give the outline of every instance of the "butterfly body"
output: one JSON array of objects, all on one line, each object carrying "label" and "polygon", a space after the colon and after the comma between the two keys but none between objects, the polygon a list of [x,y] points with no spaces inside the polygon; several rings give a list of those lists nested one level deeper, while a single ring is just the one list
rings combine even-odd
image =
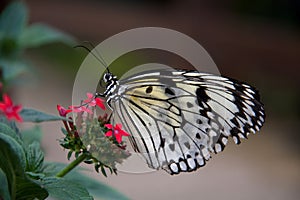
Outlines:
[{"label": "butterfly body", "polygon": [[131,134],[129,140],[134,150],[142,155],[150,167],[156,169],[164,169],[171,174],[193,171],[204,165],[211,158],[210,153],[213,152],[217,153],[223,150],[228,141],[228,137],[233,137],[236,144],[240,143],[240,138],[246,138],[250,132],[254,133],[259,130],[264,122],[265,116],[263,106],[260,102],[258,92],[252,87],[247,84],[225,77],[194,71],[167,69],[163,69],[158,71],[148,71],[133,75],[123,80],[119,80],[110,73],[106,73],[103,79],[106,84],[106,89],[103,96],[107,97],[107,102],[113,110],[113,120],[122,123],[126,131]]}]

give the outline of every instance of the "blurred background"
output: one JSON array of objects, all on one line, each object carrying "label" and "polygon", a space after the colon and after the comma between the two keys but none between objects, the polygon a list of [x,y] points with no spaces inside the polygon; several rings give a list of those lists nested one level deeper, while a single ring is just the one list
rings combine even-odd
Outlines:
[{"label": "blurred background", "polygon": [[[170,28],[181,32],[193,38],[205,48],[214,60],[222,74],[248,83],[259,89],[267,114],[266,123],[258,134],[250,136],[248,140],[237,146],[230,142],[224,152],[214,155],[204,168],[192,173],[170,176],[163,171],[141,175],[121,173],[117,176],[110,176],[106,178],[92,170],[86,173],[114,187],[132,199],[198,199],[213,200],[221,198],[233,200],[268,199],[277,200],[288,199],[300,199],[300,130],[300,75],[300,4],[298,0],[240,0],[220,1],[188,0],[184,1],[176,0],[53,0],[25,0],[30,12],[29,23],[41,22],[46,23],[77,38],[79,45],[85,40],[97,44],[115,34],[133,28],[149,26]],[[78,69],[87,54],[84,50],[80,50],[58,43],[35,49],[29,49],[25,55],[35,67],[22,77],[29,82],[16,88],[17,101],[28,107],[32,107],[57,115],[56,104],[67,106],[71,104],[72,87]],[[57,140],[62,137],[60,121],[41,125],[44,131],[43,146],[46,152],[46,160],[53,161],[67,162],[66,154],[58,144]],[[1,5],[2,9],[8,1],[2,1]],[[118,65],[126,65],[126,59]]]}]

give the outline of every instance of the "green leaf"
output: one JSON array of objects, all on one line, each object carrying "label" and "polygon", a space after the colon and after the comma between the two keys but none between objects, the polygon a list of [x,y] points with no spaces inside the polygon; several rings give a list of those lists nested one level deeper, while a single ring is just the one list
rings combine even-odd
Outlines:
[{"label": "green leaf", "polygon": [[20,76],[24,74],[28,70],[28,66],[24,61],[20,60],[16,60],[0,59],[0,68],[2,69],[3,73],[3,79],[7,82],[17,79]]},{"label": "green leaf", "polygon": [[[58,172],[59,171],[58,168],[59,165],[62,165],[62,164],[63,163],[46,162],[45,160],[43,167],[43,174],[48,177],[55,176]],[[66,164],[65,164],[62,166],[66,166]]]},{"label": "green leaf", "polygon": [[41,186],[34,182],[27,179],[21,177],[17,177],[17,187],[16,199],[21,200],[27,200],[42,199],[42,200],[47,198],[49,194],[48,194],[47,190],[41,187]]},{"label": "green leaf", "polygon": [[24,48],[33,47],[37,47],[42,45],[51,43],[56,42],[61,42],[70,45],[75,45],[75,39],[65,33],[62,32],[56,29],[51,27],[44,24],[33,24],[24,30],[19,40],[19,45]]},{"label": "green leaf", "polygon": [[113,200],[111,199],[122,200],[128,200],[130,199],[113,188],[99,181],[84,175],[80,173],[70,173],[72,174],[67,174],[69,175],[65,177],[75,182],[80,181],[81,184],[85,186],[88,190],[94,197],[98,197],[102,199]]},{"label": "green leaf", "polygon": [[65,136],[68,135],[68,132],[65,128],[61,127],[61,130],[62,132]]},{"label": "green leaf", "polygon": [[28,172],[25,173],[32,179],[36,180],[44,178],[46,175],[43,173]]},{"label": "green leaf", "polygon": [[34,109],[24,108],[23,108],[21,112],[20,113],[21,118],[22,116],[23,121],[28,122],[38,122],[53,121],[62,120],[66,120],[66,118],[58,116],[47,114],[43,112]]},{"label": "green leaf", "polygon": [[[66,175],[64,178],[65,179],[74,183],[79,183],[85,187],[86,187],[90,194],[97,198],[110,200],[114,199],[119,200],[130,200],[127,197],[113,188],[100,181],[93,178],[87,176],[79,172],[84,171],[79,169],[75,169]],[[52,172],[48,175],[54,176],[55,175],[64,168],[66,167],[66,164],[60,163],[46,163],[45,165],[48,169],[43,171]]]},{"label": "green leaf", "polygon": [[24,151],[21,145],[12,137],[4,133],[0,133],[0,169],[5,173],[7,177],[8,187],[10,191],[11,199],[32,199],[36,198],[41,199],[45,199],[48,195],[47,191],[42,188],[38,185],[27,178],[24,171],[26,164],[26,159]]},{"label": "green leaf", "polygon": [[85,188],[81,185],[81,181],[77,182],[71,181],[64,178],[60,178],[51,177],[47,178],[46,178],[41,181],[41,186],[46,189],[49,193],[50,197],[57,199],[65,200],[66,199],[87,200],[92,200],[93,198]]},{"label": "green leaf", "polygon": [[21,145],[23,144],[23,143],[19,135],[10,127],[7,124],[0,122],[0,133],[2,133],[11,137],[17,142]]},{"label": "green leaf", "polygon": [[67,155],[67,158],[69,161],[73,153],[73,151],[69,151]]},{"label": "green leaf", "polygon": [[26,164],[26,159],[25,154],[22,147],[15,139],[10,136],[3,133],[0,133],[0,162],[0,168],[3,169],[7,176],[12,175],[10,176],[19,175],[23,175]]},{"label": "green leaf", "polygon": [[106,171],[105,170],[103,166],[101,166],[101,171],[104,176],[107,177]]},{"label": "green leaf", "polygon": [[24,170],[26,163],[25,154],[22,147],[15,139],[10,136],[3,133],[0,133],[0,167],[6,175],[12,197],[14,200],[16,193],[17,177],[24,177]]},{"label": "green leaf", "polygon": [[[8,38],[6,38],[5,39],[5,33],[2,32],[2,34],[0,31],[0,57],[2,59],[8,59],[15,60],[17,59],[21,52],[21,50],[18,45],[16,39]],[[2,37],[4,37],[4,38],[1,38]],[[2,35],[4,36],[1,36]]]},{"label": "green leaf", "polygon": [[21,133],[24,145],[24,146],[28,146],[35,141],[40,142],[42,138],[42,131],[40,127],[41,126],[36,125],[30,129],[25,130]]},{"label": "green leaf", "polygon": [[37,173],[42,171],[43,164],[44,160],[44,155],[40,148],[40,144],[36,141],[34,142],[28,146],[26,153],[26,158],[27,162],[26,169],[27,172],[35,172]]},{"label": "green leaf", "polygon": [[0,39],[4,37],[17,39],[23,30],[27,22],[27,9],[24,3],[20,1],[15,1],[11,3],[11,4],[7,6],[0,16]]},{"label": "green leaf", "polygon": [[91,194],[95,197],[97,197],[102,199],[113,200],[111,199],[122,200],[129,200],[129,198],[124,195],[113,188],[100,181],[93,178],[87,176],[79,172],[81,171],[78,170],[74,170],[66,176],[63,178],[65,178],[73,182],[79,182],[87,188],[90,193]]},{"label": "green leaf", "polygon": [[0,167],[0,186],[1,184],[0,191],[0,199],[10,200],[11,199],[10,196],[8,184],[6,175],[2,169]]},{"label": "green leaf", "polygon": [[16,125],[15,121],[9,120],[5,117],[7,116],[0,115],[0,122],[5,124],[11,128],[15,133],[16,135],[21,136],[20,133],[20,132],[17,126]]}]

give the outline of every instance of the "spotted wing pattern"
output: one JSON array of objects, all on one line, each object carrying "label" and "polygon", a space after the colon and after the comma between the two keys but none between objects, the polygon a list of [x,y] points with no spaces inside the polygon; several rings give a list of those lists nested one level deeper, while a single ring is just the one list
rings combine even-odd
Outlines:
[{"label": "spotted wing pattern", "polygon": [[262,127],[265,117],[264,109],[257,91],[249,85],[230,78],[194,71],[179,71],[167,69],[158,71],[151,71],[139,74],[120,81],[119,87],[109,98],[109,103],[113,110],[113,118],[117,121],[121,121],[124,126],[125,130],[131,134],[130,141],[135,151],[140,153],[144,157],[151,168],[157,169],[161,168],[172,174],[177,174],[181,172],[193,171],[204,165],[211,158],[210,153],[213,152],[217,153],[222,151],[227,143],[228,137],[232,137],[235,143],[239,144],[242,138],[246,138],[250,132],[254,133]]}]

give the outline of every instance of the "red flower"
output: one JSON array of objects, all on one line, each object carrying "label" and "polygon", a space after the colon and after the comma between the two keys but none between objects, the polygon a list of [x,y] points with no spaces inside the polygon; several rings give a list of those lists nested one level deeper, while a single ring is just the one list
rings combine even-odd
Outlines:
[{"label": "red flower", "polygon": [[7,94],[3,94],[3,102],[0,102],[0,109],[6,116],[10,121],[13,117],[14,118],[18,121],[21,122],[23,121],[19,113],[21,111],[22,107],[21,105],[13,105],[13,103],[11,99]]},{"label": "red flower", "polygon": [[73,111],[71,109],[67,109],[61,106],[62,105],[57,105],[57,110],[59,111],[59,115],[65,117],[67,117],[65,116],[69,113]]},{"label": "red flower", "polygon": [[90,106],[93,107],[97,105],[99,107],[104,110],[105,110],[105,107],[103,103],[105,101],[103,100],[102,99],[97,97],[96,99],[92,93],[87,93],[87,97],[88,97],[85,101],[84,99],[84,103],[86,103]]},{"label": "red flower", "polygon": [[114,128],[112,124],[105,124],[105,127],[111,130],[109,130],[109,131],[105,133],[105,136],[114,136],[119,144],[120,143],[122,142],[122,137],[125,136],[130,136],[130,134],[123,130],[122,129],[122,125],[120,124],[116,124],[116,125]]},{"label": "red flower", "polygon": [[91,110],[84,106],[69,106],[69,109],[73,110],[71,111],[76,113],[81,112],[87,112],[91,114],[93,113]]}]

